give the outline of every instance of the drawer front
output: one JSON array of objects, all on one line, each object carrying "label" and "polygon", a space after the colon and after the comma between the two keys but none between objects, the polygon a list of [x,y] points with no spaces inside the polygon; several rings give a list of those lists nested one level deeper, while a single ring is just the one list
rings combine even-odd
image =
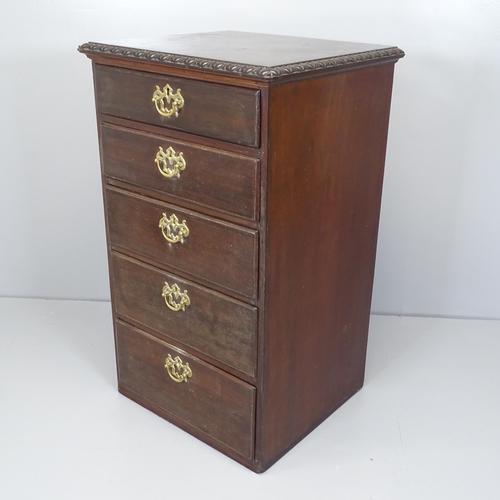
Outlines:
[{"label": "drawer front", "polygon": [[162,136],[152,135],[106,125],[102,125],[101,131],[103,171],[106,175],[127,182],[189,200],[253,220],[257,218],[257,197],[259,177],[259,160],[231,154],[221,151],[175,140]]},{"label": "drawer front", "polygon": [[[255,388],[224,372],[187,354],[171,345],[117,321],[116,326],[116,342],[119,385],[134,392],[248,458],[253,458],[253,447],[255,404]],[[168,369],[164,366],[175,361],[179,356],[179,364]],[[192,376],[187,377],[189,369]],[[177,382],[172,377],[182,381]]]},{"label": "drawer front", "polygon": [[[256,352],[257,309],[193,283],[121,255],[113,254],[112,261],[115,309],[119,316],[132,319],[169,337],[216,359],[251,376],[255,376]],[[180,291],[175,289],[176,284]]]},{"label": "drawer front", "polygon": [[[260,91],[148,73],[115,68],[95,64],[95,79],[97,110],[102,113],[182,131],[253,147],[259,147],[260,125]],[[184,102],[182,108],[177,110],[178,116],[162,116],[152,98],[157,87],[162,91],[168,84],[175,94],[179,88]],[[176,98],[172,98],[169,103],[163,98],[164,108],[168,111],[174,111]]]},{"label": "drawer front", "polygon": [[[182,210],[177,207],[108,187],[106,193],[109,237],[112,246],[121,248],[142,256],[186,272],[251,298],[257,297],[258,232]],[[178,233],[170,233],[174,238],[189,233],[183,240],[173,243],[167,241],[168,229],[160,228],[160,222],[174,217],[178,220]]]}]

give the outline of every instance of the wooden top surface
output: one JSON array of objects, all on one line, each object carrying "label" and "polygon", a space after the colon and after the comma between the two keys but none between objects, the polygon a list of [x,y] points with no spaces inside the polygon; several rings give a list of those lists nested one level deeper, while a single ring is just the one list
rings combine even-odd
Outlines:
[{"label": "wooden top surface", "polygon": [[403,57],[404,53],[398,47],[358,43],[230,31],[184,35],[175,35],[159,38],[136,39],[102,42],[89,42],[79,47],[79,51],[89,56],[98,55],[146,61],[169,65],[256,78],[269,79],[317,70],[372,62],[379,59],[394,60]]}]

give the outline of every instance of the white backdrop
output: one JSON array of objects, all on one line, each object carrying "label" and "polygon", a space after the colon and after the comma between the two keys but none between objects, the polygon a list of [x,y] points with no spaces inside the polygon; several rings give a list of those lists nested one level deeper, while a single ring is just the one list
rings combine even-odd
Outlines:
[{"label": "white backdrop", "polygon": [[0,24],[1,59],[0,70],[0,144],[2,161],[0,183],[0,296],[94,299],[109,298],[98,155],[90,61],[76,51],[76,46],[87,41],[151,36],[227,29],[397,45],[408,54],[397,64],[389,139],[373,302],[373,312],[464,317],[500,318],[500,168],[500,28],[500,0],[421,0],[415,3],[398,0],[287,0],[239,2],[232,0],[185,0],[176,3],[153,0],[21,0],[3,3]]}]

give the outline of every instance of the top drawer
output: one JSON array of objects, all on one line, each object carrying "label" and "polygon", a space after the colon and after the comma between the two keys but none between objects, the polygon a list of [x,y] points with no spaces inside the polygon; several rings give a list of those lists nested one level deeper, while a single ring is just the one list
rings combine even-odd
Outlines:
[{"label": "top drawer", "polygon": [[[259,147],[260,123],[260,91],[148,73],[115,68],[96,64],[94,69],[95,75],[96,99],[98,112],[195,134],[253,147]],[[179,90],[183,100],[183,105],[174,97],[161,97],[164,90],[168,93],[168,84],[174,94]],[[152,99],[158,86],[160,92],[156,94],[157,100]],[[163,116],[160,111],[164,114],[172,113],[172,116]],[[175,106],[176,101],[180,106]]]}]

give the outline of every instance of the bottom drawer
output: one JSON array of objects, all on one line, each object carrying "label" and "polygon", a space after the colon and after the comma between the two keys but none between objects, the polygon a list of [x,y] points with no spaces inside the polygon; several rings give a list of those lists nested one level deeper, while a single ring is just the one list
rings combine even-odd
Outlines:
[{"label": "bottom drawer", "polygon": [[[117,321],[116,326],[116,342],[119,385],[135,393],[174,415],[249,459],[253,458],[255,400],[255,388],[244,382],[148,334]],[[179,363],[174,365],[178,357]]]}]

